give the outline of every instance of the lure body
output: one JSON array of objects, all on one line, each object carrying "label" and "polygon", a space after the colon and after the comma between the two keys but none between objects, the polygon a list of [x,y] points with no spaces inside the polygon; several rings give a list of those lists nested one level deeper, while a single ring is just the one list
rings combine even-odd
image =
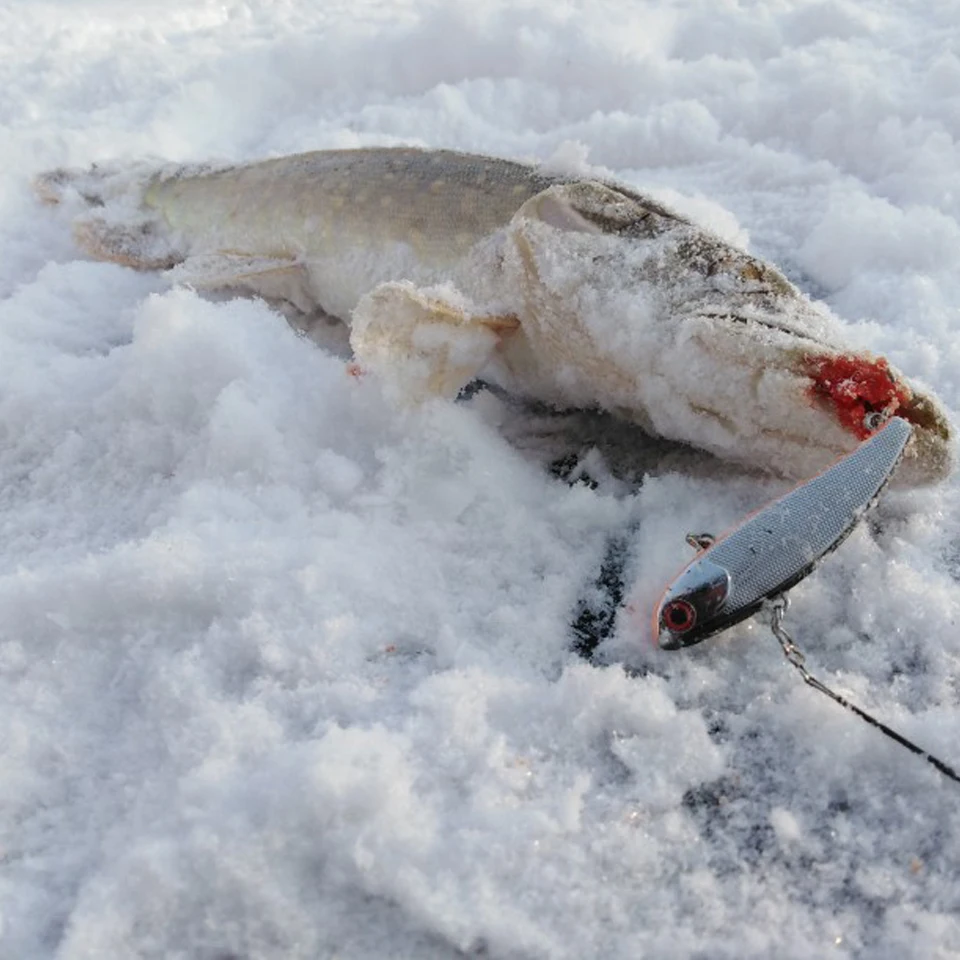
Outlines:
[{"label": "lure body", "polygon": [[911,434],[911,425],[901,418],[892,418],[872,436],[833,466],[755,514],[737,528],[702,551],[667,589],[656,609],[653,629],[661,648],[676,649],[692,645],[754,614],[766,600],[786,591],[810,573],[821,558],[842,543],[876,499],[899,462]]}]

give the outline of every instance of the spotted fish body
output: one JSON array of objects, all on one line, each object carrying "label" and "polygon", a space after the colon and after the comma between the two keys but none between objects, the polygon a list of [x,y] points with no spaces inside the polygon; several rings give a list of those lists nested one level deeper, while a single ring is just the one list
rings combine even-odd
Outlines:
[{"label": "spotted fish body", "polygon": [[310,297],[329,314],[348,320],[361,297],[382,282],[401,279],[420,285],[440,283],[460,274],[475,245],[505,226],[522,203],[554,182],[521,164],[455,153],[397,149],[316,152],[214,171],[187,168],[156,178],[144,193],[144,206],[161,212],[165,225],[182,238],[182,254],[173,254],[177,261],[187,255],[237,251],[304,264]]},{"label": "spotted fish body", "polygon": [[912,483],[942,479],[951,466],[950,426],[938,403],[880,359],[844,347],[834,320],[808,300],[777,271],[627,186],[584,177],[555,175],[512,161],[450,152],[400,148],[316,152],[236,166],[210,167],[139,166],[81,172],[55,171],[38,179],[38,193],[50,201],[72,188],[93,206],[74,228],[79,243],[95,256],[143,268],[172,268],[172,278],[200,287],[245,290],[310,311],[317,308],[348,323],[357,359],[408,398],[453,394],[479,371],[514,391],[554,405],[603,408],[658,434],[702,447],[720,456],[794,477],[807,476],[849,450],[872,429],[871,420],[897,414],[912,422],[915,435],[899,476]]}]

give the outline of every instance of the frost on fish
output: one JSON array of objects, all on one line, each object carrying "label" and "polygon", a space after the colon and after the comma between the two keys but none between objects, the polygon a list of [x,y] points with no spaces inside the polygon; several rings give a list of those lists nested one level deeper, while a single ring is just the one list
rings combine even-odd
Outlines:
[{"label": "frost on fish", "polygon": [[74,223],[77,240],[91,255],[145,269],[172,269],[171,278],[201,288],[249,292],[305,310],[318,309],[352,324],[351,343],[359,363],[389,381],[396,394],[416,401],[430,395],[451,395],[479,372],[509,389],[560,407],[599,407],[662,436],[692,444],[726,458],[793,477],[806,477],[848,451],[883,418],[896,413],[913,423],[915,438],[899,475],[900,482],[929,482],[944,478],[951,466],[951,429],[942,408],[883,360],[843,346],[834,320],[799,293],[775,268],[737,249],[628,187],[592,180],[543,174],[524,164],[445,151],[375,149],[310,153],[239,166],[95,168],[87,173],[56,171],[37,180],[38,193],[49,202],[71,193],[89,207]]}]

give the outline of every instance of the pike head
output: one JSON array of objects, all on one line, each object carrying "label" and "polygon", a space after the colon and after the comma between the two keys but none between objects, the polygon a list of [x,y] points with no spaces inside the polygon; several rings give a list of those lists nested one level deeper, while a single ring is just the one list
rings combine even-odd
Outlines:
[{"label": "pike head", "polygon": [[503,362],[516,387],[557,405],[600,406],[663,436],[695,445],[722,457],[793,478],[809,477],[846,453],[894,414],[912,423],[915,434],[898,474],[899,483],[920,484],[943,480],[952,465],[950,425],[940,403],[881,358],[843,345],[836,320],[813,304],[775,268],[747,254],[639,194],[600,182],[583,181],[553,186],[526,201],[509,223],[503,257],[506,282],[521,305],[522,335],[503,345]]}]

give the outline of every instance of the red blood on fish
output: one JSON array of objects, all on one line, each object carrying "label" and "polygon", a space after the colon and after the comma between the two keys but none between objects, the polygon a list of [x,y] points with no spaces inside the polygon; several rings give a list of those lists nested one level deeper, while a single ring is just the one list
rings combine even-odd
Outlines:
[{"label": "red blood on fish", "polygon": [[868,414],[881,411],[890,416],[911,399],[911,393],[905,385],[896,381],[885,359],[869,359],[847,355],[827,358],[816,358],[809,361],[807,371],[813,382],[809,389],[812,399],[827,399],[832,405],[838,420],[847,429],[860,439],[870,436],[873,431],[867,423]]}]

